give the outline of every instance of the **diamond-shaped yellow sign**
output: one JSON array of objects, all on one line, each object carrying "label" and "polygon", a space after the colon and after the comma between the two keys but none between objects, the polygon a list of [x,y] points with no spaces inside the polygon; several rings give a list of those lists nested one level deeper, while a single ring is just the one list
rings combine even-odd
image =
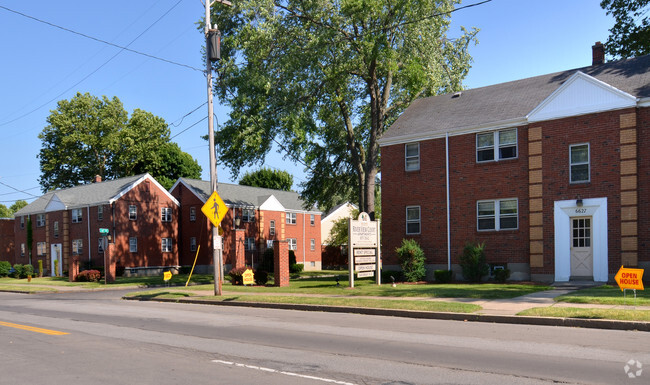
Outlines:
[{"label": "diamond-shaped yellow sign", "polygon": [[216,191],[215,191],[206,202],[202,207],[201,210],[212,223],[214,226],[218,226],[223,219],[228,210],[225,203],[221,198]]}]

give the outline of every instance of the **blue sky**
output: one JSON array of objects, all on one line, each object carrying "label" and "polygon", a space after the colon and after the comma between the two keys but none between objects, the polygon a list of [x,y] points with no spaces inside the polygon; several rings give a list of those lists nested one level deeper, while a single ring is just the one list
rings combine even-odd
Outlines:
[{"label": "blue sky", "polygon": [[[46,125],[46,118],[59,100],[72,98],[77,92],[119,97],[129,114],[137,107],[164,118],[170,125],[172,138],[203,167],[203,179],[209,179],[208,145],[201,137],[207,133],[207,120],[192,126],[207,115],[206,105],[180,120],[207,100],[206,80],[202,73],[196,70],[127,52],[118,53],[119,49],[36,21],[0,8],[0,161],[0,203],[10,206],[17,198],[30,202],[41,193],[38,181],[40,170],[37,155],[41,147],[38,135]],[[493,0],[486,4],[457,11],[453,15],[448,38],[460,35],[460,26],[480,28],[477,45],[469,50],[475,61],[464,83],[468,89],[584,66],[591,65],[591,46],[597,41],[606,42],[613,21],[594,0]],[[197,69],[205,68],[201,55],[204,37],[195,24],[204,14],[204,7],[200,0],[115,0],[107,2],[81,0],[49,1],[0,0],[0,6],[94,37]],[[266,165],[291,172],[294,176],[295,187],[306,178],[300,166],[284,160],[280,154],[271,154]],[[228,170],[218,167],[219,182],[235,182]],[[227,110],[216,101],[215,112],[220,122],[227,120]],[[466,0],[462,5],[476,4],[480,0]]]}]

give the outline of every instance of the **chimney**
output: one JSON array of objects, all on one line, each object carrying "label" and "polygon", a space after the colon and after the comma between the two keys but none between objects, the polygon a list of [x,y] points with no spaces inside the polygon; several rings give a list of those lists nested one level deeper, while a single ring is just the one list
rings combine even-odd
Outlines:
[{"label": "chimney", "polygon": [[102,182],[102,177],[100,175],[96,175],[94,178],[94,183],[98,183]]},{"label": "chimney", "polygon": [[592,65],[600,65],[604,63],[605,61],[604,45],[599,41],[592,46]]}]

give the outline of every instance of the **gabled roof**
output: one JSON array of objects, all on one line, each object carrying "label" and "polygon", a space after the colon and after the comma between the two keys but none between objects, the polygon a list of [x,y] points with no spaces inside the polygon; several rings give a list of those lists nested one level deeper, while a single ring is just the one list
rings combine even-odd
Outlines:
[{"label": "gabled roof", "polygon": [[340,215],[336,212],[343,208],[348,209],[350,208],[358,210],[358,206],[352,203],[348,202],[344,202],[332,208],[327,212],[322,214],[321,221],[325,221],[329,219],[327,218],[332,215]]},{"label": "gabled roof", "polygon": [[147,173],[113,180],[108,180],[97,183],[77,186],[70,188],[50,191],[15,213],[15,217],[51,211],[64,210],[89,206],[95,206],[105,204],[110,204],[115,201],[145,180],[150,180],[177,205],[179,204],[177,200],[150,175]]},{"label": "gabled roof", "polygon": [[419,99],[413,102],[383,135],[379,142],[382,146],[440,137],[446,134],[459,134],[474,131],[527,124],[529,114],[534,110],[576,73],[580,72],[644,103],[648,103],[650,96],[650,54],[639,57],[528,78],[464,91],[460,93],[440,95]]},{"label": "gabled roof", "polygon": [[[300,197],[298,193],[291,191],[286,191],[255,187],[247,186],[236,184],[218,183],[218,193],[227,206],[232,207],[242,207],[259,208],[273,196],[287,211],[307,211],[318,213],[320,212],[316,210],[305,210],[303,207],[304,202]],[[182,184],[195,194],[203,203],[208,199],[212,192],[211,186],[209,181],[198,180],[194,179],[180,178],[169,191],[173,191],[179,184]]]}]

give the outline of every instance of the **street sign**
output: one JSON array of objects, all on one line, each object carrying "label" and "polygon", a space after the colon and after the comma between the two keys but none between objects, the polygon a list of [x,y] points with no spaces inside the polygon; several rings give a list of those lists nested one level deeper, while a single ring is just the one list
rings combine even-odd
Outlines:
[{"label": "street sign", "polygon": [[357,275],[358,278],[369,277],[375,276],[374,275],[374,271],[366,271],[362,272],[358,272]]},{"label": "street sign", "polygon": [[109,230],[108,228],[100,228],[99,231],[100,235],[108,235],[110,231]]},{"label": "street sign", "polygon": [[355,265],[355,270],[359,272],[362,271],[372,271],[376,270],[376,264],[365,264],[361,265]]},{"label": "street sign", "polygon": [[255,283],[254,278],[254,274],[252,270],[250,269],[246,269],[242,275],[243,281],[243,285],[252,285]]},{"label": "street sign", "polygon": [[165,271],[163,275],[164,282],[165,281],[169,281],[172,277],[172,273],[169,271]]},{"label": "street sign", "polygon": [[223,219],[228,210],[225,203],[221,198],[215,190],[206,202],[202,207],[201,210],[211,222],[214,226],[218,226]]},{"label": "street sign", "polygon": [[625,289],[644,290],[642,278],[643,277],[644,269],[624,268],[622,265],[614,278],[617,283],[622,291]]},{"label": "street sign", "polygon": [[355,264],[359,264],[374,263],[376,262],[376,257],[372,256],[373,257],[355,257]]},{"label": "street sign", "polygon": [[354,249],[354,255],[357,256],[372,256],[376,255],[376,250],[374,249]]}]

